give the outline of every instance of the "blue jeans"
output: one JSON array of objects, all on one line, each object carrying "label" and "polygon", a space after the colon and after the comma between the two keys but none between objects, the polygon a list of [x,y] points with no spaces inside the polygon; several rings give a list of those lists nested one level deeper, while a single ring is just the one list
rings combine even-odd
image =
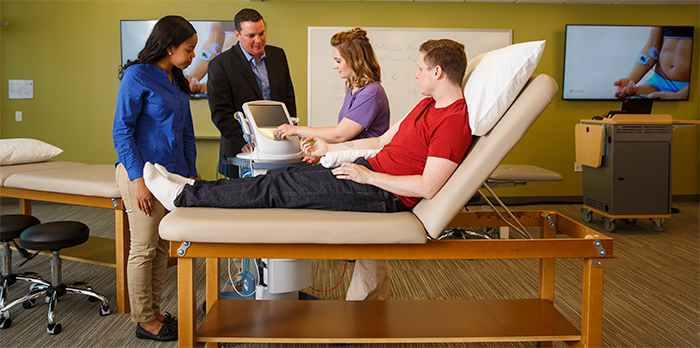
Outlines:
[{"label": "blue jeans", "polygon": [[[387,212],[393,212],[407,210],[398,197],[387,191],[372,185],[360,184],[350,180],[336,179],[331,170],[318,165],[299,167],[289,167],[271,170],[265,174],[254,177],[212,181],[198,181],[193,185],[185,185],[182,192],[174,201],[176,207],[258,208],[299,208],[340,211]],[[359,157],[355,163],[371,168],[365,159]]]}]

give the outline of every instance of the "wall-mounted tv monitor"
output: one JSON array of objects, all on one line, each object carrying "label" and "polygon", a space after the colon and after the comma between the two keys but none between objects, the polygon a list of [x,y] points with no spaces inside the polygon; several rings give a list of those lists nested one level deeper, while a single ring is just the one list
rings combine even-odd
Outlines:
[{"label": "wall-mounted tv monitor", "polygon": [[694,26],[628,26],[606,25],[566,25],[566,37],[563,88],[563,100],[619,100],[631,98],[662,100],[688,100],[690,84]]},{"label": "wall-mounted tv monitor", "polygon": [[[197,80],[202,88],[191,95],[192,98],[202,98],[206,97],[207,63],[217,55],[233,46],[237,41],[234,32],[234,25],[233,21],[190,21],[197,33],[198,41],[195,51],[196,57],[190,66],[182,72],[189,78],[193,78]],[[139,53],[143,48],[147,39],[158,20],[122,20],[120,24],[121,30],[121,64],[126,64],[127,60],[133,60],[137,59]]]}]

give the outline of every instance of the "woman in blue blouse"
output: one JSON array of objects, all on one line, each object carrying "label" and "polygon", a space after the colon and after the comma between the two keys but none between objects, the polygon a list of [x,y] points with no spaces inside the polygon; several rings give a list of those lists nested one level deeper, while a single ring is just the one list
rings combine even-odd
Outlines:
[{"label": "woman in blue blouse", "polygon": [[116,165],[116,177],[129,220],[131,240],[127,272],[132,321],[137,322],[136,333],[137,338],[164,341],[177,339],[177,320],[168,314],[160,311],[161,296],[168,257],[168,243],[158,236],[158,225],[165,213],[163,206],[155,199],[144,184],[143,171],[145,162],[160,163],[168,170],[186,177],[193,178],[197,176],[195,165],[196,152],[192,119],[189,102],[189,84],[182,71],[190,65],[195,56],[194,51],[198,39],[194,27],[184,18],[177,16],[165,16],[157,22],[136,60],[127,62],[119,71],[120,81],[113,130],[113,141],[118,157]]}]

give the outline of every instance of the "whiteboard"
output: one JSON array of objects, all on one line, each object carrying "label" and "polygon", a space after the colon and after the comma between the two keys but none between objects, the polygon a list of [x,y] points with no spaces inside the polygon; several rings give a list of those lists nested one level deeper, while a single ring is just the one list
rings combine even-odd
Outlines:
[{"label": "whiteboard", "polygon": [[[424,97],[420,93],[419,85],[414,77],[416,71],[420,45],[430,39],[448,38],[464,44],[467,58],[471,59],[482,53],[507,46],[512,43],[512,29],[456,29],[371,27],[362,29],[367,31],[369,39],[381,68],[382,83],[389,100],[392,124],[399,120],[413,108]],[[351,27],[308,27],[308,107],[307,124],[314,127],[333,126],[337,125],[337,119],[345,94],[345,80],[340,78],[333,68],[332,50],[329,39],[336,33],[352,29]]]}]

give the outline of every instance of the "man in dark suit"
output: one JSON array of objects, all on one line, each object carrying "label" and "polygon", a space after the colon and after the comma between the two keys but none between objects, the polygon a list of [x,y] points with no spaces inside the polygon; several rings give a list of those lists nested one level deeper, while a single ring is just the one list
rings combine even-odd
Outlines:
[{"label": "man in dark suit", "polygon": [[[212,120],[221,133],[220,157],[232,157],[241,152],[248,152],[252,150],[243,138],[240,124],[234,118],[234,113],[242,110],[242,105],[246,102],[256,100],[273,100],[285,103],[291,117],[296,117],[296,106],[294,92],[286,56],[282,48],[266,45],[266,34],[264,21],[261,15],[254,9],[243,9],[234,16],[235,33],[238,43],[209,62],[207,88]],[[230,177],[238,177],[238,169],[234,166],[219,166],[218,172]]]}]

